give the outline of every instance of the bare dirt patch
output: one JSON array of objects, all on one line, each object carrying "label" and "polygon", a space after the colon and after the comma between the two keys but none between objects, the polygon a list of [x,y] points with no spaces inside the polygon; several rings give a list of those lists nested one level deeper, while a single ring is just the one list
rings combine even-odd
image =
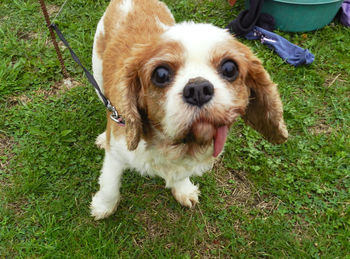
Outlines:
[{"label": "bare dirt patch", "polygon": [[242,171],[235,171],[225,168],[222,161],[218,161],[215,165],[215,171],[216,169],[215,177],[219,187],[221,191],[220,195],[225,201],[225,208],[233,205],[242,206],[246,206],[251,207],[255,200],[260,198],[255,196],[259,194],[254,190],[254,187],[247,177],[246,173]]},{"label": "bare dirt patch", "polygon": [[[54,47],[51,37],[48,37],[45,41],[45,46],[52,48],[54,48]],[[58,40],[57,43],[60,50],[61,51],[63,52],[66,48],[67,50],[67,48],[61,40]]]},{"label": "bare dirt patch", "polygon": [[32,40],[39,38],[38,37],[38,33],[36,32],[32,32],[18,31],[16,35],[18,39],[29,40],[27,41]]},{"label": "bare dirt patch", "polygon": [[[0,169],[1,171],[5,171],[9,163],[9,162],[13,156],[13,155],[11,152],[14,143],[13,139],[1,133],[0,134]],[[1,180],[0,178],[0,182],[1,184]]]},{"label": "bare dirt patch", "polygon": [[0,133],[0,171],[1,175],[0,180],[0,197],[1,197],[5,207],[6,207],[15,213],[15,215],[22,215],[24,212],[22,208],[21,209],[21,205],[26,204],[26,201],[22,200],[23,201],[16,201],[8,203],[5,195],[6,191],[5,190],[13,187],[13,185],[9,176],[9,171],[8,167],[11,160],[14,156],[12,152],[14,141],[12,138]]},{"label": "bare dirt patch", "polygon": [[201,238],[194,240],[194,245],[195,249],[190,253],[193,258],[225,258],[219,252],[227,246],[229,241],[222,237],[222,233],[218,226],[216,225],[215,221],[208,221],[204,216],[200,207],[200,204],[197,204],[196,213],[197,215],[199,211],[202,221],[205,226],[205,230],[206,234],[204,234],[204,239]]},{"label": "bare dirt patch", "polygon": [[58,96],[65,92],[66,91],[71,89],[81,84],[77,81],[71,78],[67,78],[55,83],[50,89],[40,89],[29,95],[24,95],[14,96],[9,98],[9,104],[10,106],[14,106],[20,104],[26,104],[32,101],[34,95],[35,96],[41,95],[46,98],[52,96]]},{"label": "bare dirt patch", "polygon": [[[182,219],[183,213],[189,215],[188,223],[184,223],[184,228],[193,227],[195,218],[200,218],[201,224],[203,224],[205,233],[203,238],[193,238],[193,244],[197,248],[190,252],[192,257],[200,256],[200,258],[216,258],[210,253],[214,249],[219,251],[227,246],[227,241],[221,238],[221,232],[214,222],[209,222],[203,214],[199,204],[198,203],[194,209],[186,209],[187,212],[175,211],[166,206],[162,207],[161,214],[159,209],[151,209],[154,208],[159,208],[159,203],[164,203],[164,200],[161,199],[152,201],[145,211],[138,213],[136,220],[142,225],[146,235],[141,238],[133,238],[134,244],[139,247],[142,248],[146,242],[152,241],[156,242],[161,239],[175,234],[173,226],[179,225]],[[164,245],[165,250],[173,247],[175,243],[168,243]],[[218,237],[213,240],[211,240],[213,236]]]},{"label": "bare dirt patch", "polygon": [[13,212],[17,216],[23,215],[25,212],[25,206],[29,205],[28,204],[28,201],[24,199],[19,199],[21,200],[12,201],[14,202],[7,203],[6,207]]},{"label": "bare dirt patch", "polygon": [[[159,220],[157,220],[159,211],[150,209],[147,209],[137,215],[137,220],[141,222],[144,229],[147,234],[147,238],[152,240],[156,240],[156,239],[167,235],[170,231],[170,229],[165,225],[159,223]],[[180,216],[176,213],[167,208],[165,208],[163,212],[167,217],[166,222],[170,225],[176,225],[178,220]],[[135,240],[134,242],[140,245],[145,241],[142,240]],[[153,204],[149,207],[151,208],[154,206]]]},{"label": "bare dirt patch", "polygon": [[216,180],[221,191],[220,196],[224,201],[224,205],[226,208],[232,206],[237,206],[247,211],[253,208],[257,208],[262,214],[266,215],[270,214],[278,208],[281,203],[278,199],[273,197],[272,198],[264,199],[267,197],[262,197],[247,176],[247,172],[241,171],[236,171],[229,169],[225,167],[222,161],[218,161],[215,165],[216,172],[215,174]]},{"label": "bare dirt patch", "polygon": [[321,121],[321,122],[313,127],[312,127],[308,130],[314,135],[327,135],[331,134],[334,130],[331,126],[324,121]]},{"label": "bare dirt patch", "polygon": [[0,19],[0,25],[2,25],[6,23],[9,18],[9,16],[5,15],[7,16],[5,16],[1,18]]},{"label": "bare dirt patch", "polygon": [[53,15],[58,13],[60,9],[60,6],[51,4],[47,4],[49,5],[46,5],[47,11],[50,17],[52,18],[54,18],[50,16],[54,16]]},{"label": "bare dirt patch", "polygon": [[334,84],[338,82],[343,83],[348,83],[348,81],[343,79],[342,80],[342,75],[341,73],[336,75],[331,75],[325,80],[324,85],[324,86],[328,88],[333,86]]},{"label": "bare dirt patch", "polygon": [[[141,224],[146,235],[141,237],[133,236],[133,243],[142,249],[147,242],[151,241],[158,242],[156,241],[171,235],[172,235],[173,229],[168,226],[173,226],[177,225],[179,220],[180,220],[181,214],[178,213],[165,206],[165,207],[161,209],[162,214],[159,214],[159,204],[163,204],[165,200],[161,199],[156,199],[151,202],[144,211],[138,213],[135,220]],[[165,248],[169,248],[173,245],[169,243],[170,244],[165,245]]]}]

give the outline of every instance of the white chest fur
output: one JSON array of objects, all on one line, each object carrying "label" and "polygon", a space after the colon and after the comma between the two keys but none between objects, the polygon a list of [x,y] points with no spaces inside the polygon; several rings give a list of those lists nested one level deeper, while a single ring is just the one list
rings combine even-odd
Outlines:
[{"label": "white chest fur", "polygon": [[115,141],[112,136],[110,151],[107,151],[115,160],[119,162],[123,169],[128,169],[126,168],[134,169],[143,175],[158,176],[162,177],[165,181],[168,188],[175,182],[194,175],[202,175],[205,171],[210,170],[215,159],[211,157],[213,152],[212,147],[207,149],[204,153],[200,154],[195,157],[187,156],[182,156],[179,158],[174,157],[170,146],[167,150],[156,147],[146,147],[145,141],[140,142],[137,149],[133,151],[129,151],[126,147],[126,142],[124,137],[123,137]]},{"label": "white chest fur", "polygon": [[[212,167],[214,160],[212,156],[213,148],[209,148],[203,153],[196,157],[186,156],[179,158],[175,158],[171,155],[175,154],[169,150],[160,149],[156,147],[146,147],[145,141],[140,142],[137,149],[131,152],[127,148],[126,141],[124,136],[117,140],[111,137],[110,148],[105,151],[105,158],[99,179],[100,189],[94,196],[91,203],[91,214],[97,220],[108,217],[116,210],[120,197],[120,193],[121,177],[124,170],[129,168],[134,169],[142,174],[146,174],[152,176],[156,175],[162,177],[166,183],[166,187],[171,188],[173,194],[176,200],[184,206],[191,207],[195,205],[198,201],[199,192],[198,187],[192,184],[189,178],[192,175],[200,175]],[[106,148],[106,133],[104,132],[96,139],[96,144],[102,147]]]}]

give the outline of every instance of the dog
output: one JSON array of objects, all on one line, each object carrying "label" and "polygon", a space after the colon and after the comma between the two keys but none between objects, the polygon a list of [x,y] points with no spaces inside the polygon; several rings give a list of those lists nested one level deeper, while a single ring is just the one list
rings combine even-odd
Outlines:
[{"label": "dog", "polygon": [[229,129],[238,117],[242,117],[246,123],[262,134],[271,143],[283,143],[289,137],[283,117],[283,108],[277,88],[260,62],[246,46],[236,40],[228,31],[209,24],[186,22],[176,24],[173,16],[165,4],[156,0],[112,0],[98,24],[94,40],[92,61],[94,75],[104,94],[116,108],[125,121],[125,127],[119,125],[112,120],[108,111],[106,131],[97,137],[96,144],[106,151],[99,181],[100,189],[92,198],[91,207],[91,215],[97,220],[105,218],[114,213],[120,199],[121,176],[125,169],[134,169],[144,175],[159,176],[165,180],[166,187],[171,189],[172,194],[181,205],[191,208],[198,202],[199,188],[190,181],[191,176],[200,175],[211,169],[216,158],[222,153]]}]

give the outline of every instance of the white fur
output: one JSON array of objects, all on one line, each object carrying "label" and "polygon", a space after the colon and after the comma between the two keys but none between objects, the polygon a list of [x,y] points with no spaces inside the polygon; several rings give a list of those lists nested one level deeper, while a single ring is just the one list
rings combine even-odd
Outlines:
[{"label": "white fur", "polygon": [[120,160],[108,152],[106,152],[103,167],[101,171],[102,173],[99,179],[100,189],[94,196],[91,203],[91,212],[92,216],[94,216],[96,220],[101,219],[107,217],[112,214],[115,210],[117,206],[120,196],[119,190],[121,182],[121,176],[125,167],[123,160]]},{"label": "white fur", "polygon": [[97,40],[100,35],[104,35],[105,31],[104,30],[104,20],[105,14],[104,14],[98,23],[94,38],[93,50],[92,55],[92,62],[93,74],[96,81],[100,87],[100,88],[103,94],[104,91],[103,86],[103,79],[102,75],[103,67],[103,62],[102,57],[99,56],[97,50]]},{"label": "white fur", "polygon": [[[95,195],[92,200],[91,207],[91,214],[97,220],[108,217],[114,212],[120,198],[119,190],[120,186],[122,172],[126,169],[133,169],[141,173],[141,175],[158,176],[162,177],[165,181],[166,187],[171,188],[174,196],[181,204],[188,207],[192,207],[198,200],[199,191],[197,187],[192,184],[188,178],[192,175],[201,175],[212,168],[214,159],[206,160],[202,163],[203,159],[199,158],[189,157],[179,159],[173,158],[171,150],[166,151],[155,148],[150,148],[146,150],[146,143],[142,140],[139,144],[137,149],[133,151],[128,150],[125,138],[115,139],[112,134],[110,142],[111,146],[105,153],[105,158],[101,175],[99,179],[100,189]],[[105,146],[106,134],[105,132],[98,136],[96,142],[98,145]],[[201,156],[206,157],[211,157],[213,150],[209,149]]]},{"label": "white fur", "polygon": [[190,124],[193,122],[193,112],[186,112],[187,109],[194,109],[187,104],[183,102],[182,93],[185,86],[189,80],[198,77],[204,78],[212,83],[214,87],[214,96],[207,106],[226,107],[231,106],[235,98],[227,89],[223,80],[218,74],[215,68],[211,67],[210,60],[212,51],[221,43],[231,38],[228,32],[224,30],[209,24],[197,24],[185,22],[172,27],[164,33],[163,37],[167,40],[174,40],[181,43],[185,50],[185,64],[177,73],[175,81],[173,85],[167,94],[166,105],[165,109],[166,111],[165,121],[163,121],[163,126],[167,134],[171,137],[175,137],[181,125],[176,122],[181,121]]},{"label": "white fur", "polygon": [[[148,147],[147,150],[145,141],[141,140],[136,150],[132,151],[128,151],[125,137],[115,140],[112,134],[110,143],[111,143],[110,150],[105,152],[108,153],[116,157],[117,160],[121,160],[123,165],[128,168],[134,169],[141,173],[141,175],[158,176],[162,177],[165,181],[167,187],[172,187],[174,183],[192,175],[202,175],[202,173],[208,170],[212,167],[213,159],[206,162],[201,162],[202,158],[196,158],[189,156],[182,158],[177,158],[173,157],[173,152],[155,147]],[[213,151],[212,149],[208,149],[202,156],[206,158],[211,156]]]},{"label": "white fur", "polygon": [[167,31],[163,35],[164,40],[171,39],[175,41],[181,42],[188,51],[189,59],[202,59],[203,55],[207,55],[209,51],[220,43],[232,39],[232,37],[227,30],[221,29],[213,25],[209,24],[205,24],[190,22],[183,22],[173,26]]},{"label": "white fur", "polygon": [[120,6],[119,5],[120,10],[126,14],[130,12],[132,9],[133,5],[133,1],[131,0],[123,0]]},{"label": "white fur", "polygon": [[198,197],[200,193],[197,186],[193,185],[188,176],[185,179],[175,182],[172,188],[172,192],[177,201],[182,205],[190,208],[194,206],[198,201]]}]

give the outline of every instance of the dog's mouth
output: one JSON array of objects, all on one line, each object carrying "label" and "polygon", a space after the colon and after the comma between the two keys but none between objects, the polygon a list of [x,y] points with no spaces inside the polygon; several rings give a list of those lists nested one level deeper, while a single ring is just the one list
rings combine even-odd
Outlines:
[{"label": "dog's mouth", "polygon": [[216,129],[216,133],[214,137],[214,149],[213,156],[216,157],[222,152],[224,145],[225,144],[228,132],[228,126],[224,125]]},{"label": "dog's mouth", "polygon": [[[187,129],[182,132],[178,137],[174,144],[179,144],[181,143],[198,145],[203,147],[213,145],[213,157],[217,157],[223,150],[227,137],[230,127],[238,117],[244,114],[244,110],[236,108],[225,112],[206,113],[205,115],[201,114],[190,125]],[[214,114],[217,116],[208,116],[208,114]]]},{"label": "dog's mouth", "polygon": [[229,126],[227,125],[215,125],[211,123],[204,121],[198,121],[194,123],[193,123],[191,132],[190,133],[193,137],[195,142],[203,145],[212,143],[213,140],[214,144],[214,147],[213,156],[216,157],[222,152],[227,136],[229,128]]}]

